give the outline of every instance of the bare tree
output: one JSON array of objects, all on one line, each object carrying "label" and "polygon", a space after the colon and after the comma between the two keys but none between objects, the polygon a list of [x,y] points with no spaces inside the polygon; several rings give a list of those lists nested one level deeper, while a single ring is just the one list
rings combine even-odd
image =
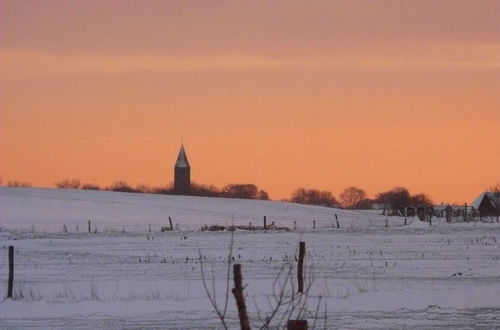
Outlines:
[{"label": "bare tree", "polygon": [[[272,284],[271,295],[267,298],[268,304],[267,312],[264,312],[257,304],[254,296],[253,299],[258,321],[262,324],[257,328],[262,329],[285,329],[288,320],[295,319],[303,319],[308,315],[314,319],[313,328],[314,329],[319,316],[319,312],[321,305],[321,296],[319,296],[317,306],[315,310],[308,310],[308,305],[309,293],[315,279],[312,264],[305,267],[305,275],[306,282],[303,292],[299,292],[294,279],[294,258],[291,258],[289,262],[283,264],[280,268]],[[224,296],[224,301],[221,306],[217,301],[217,295],[215,287],[215,281],[216,275],[212,266],[211,275],[212,283],[210,288],[208,283],[204,265],[204,257],[199,249],[200,268],[203,286],[207,296],[224,329],[228,329],[228,325],[226,321],[229,293],[230,273],[231,267],[234,263],[233,255],[234,237],[234,232],[232,232],[227,261],[227,267],[225,276],[226,284]],[[324,321],[326,330],[326,308],[325,310]]]},{"label": "bare tree", "polygon": [[32,186],[30,182],[26,182],[20,181],[14,180],[16,181],[8,181],[7,184],[8,187],[30,187]]},{"label": "bare tree", "polygon": [[232,198],[253,199],[257,199],[259,191],[257,186],[253,184],[227,184],[222,190],[222,196],[225,197]]},{"label": "bare tree", "polygon": [[433,201],[425,194],[424,193],[420,193],[420,194],[413,195],[410,199],[413,204],[420,205],[431,206],[433,205]]},{"label": "bare tree", "polygon": [[315,205],[330,207],[335,207],[339,205],[337,201],[331,192],[327,191],[322,191],[315,189],[311,189],[297,188],[293,193],[290,201],[295,203]]},{"label": "bare tree", "polygon": [[339,195],[339,198],[342,206],[345,208],[351,209],[356,207],[359,203],[365,199],[366,199],[366,192],[363,190],[359,188],[352,186],[347,188]]},{"label": "bare tree", "polygon": [[203,257],[199,248],[199,252],[200,268],[203,286],[205,290],[207,296],[218,317],[223,325],[224,329],[228,329],[228,327],[225,320],[227,311],[229,297],[230,275],[231,267],[233,263],[233,254],[234,236],[234,232],[231,232],[231,237],[229,247],[229,251],[227,259],[226,283],[225,294],[224,302],[222,307],[217,304],[215,281],[216,276],[215,275],[214,267],[212,266],[211,274],[212,280],[212,290],[209,289],[206,279],[206,275],[204,270],[203,261]]},{"label": "bare tree", "polygon": [[193,182],[191,182],[191,186],[190,188],[189,195],[197,196],[212,197],[219,197],[221,194],[220,189],[218,188],[214,185],[200,184]]},{"label": "bare tree", "polygon": [[[307,304],[310,296],[310,290],[315,280],[314,273],[312,265],[306,266],[305,279],[306,279],[305,288],[300,293],[293,278],[294,261],[283,264],[272,285],[272,294],[271,299],[267,299],[270,312],[266,313],[268,316],[264,319],[261,318],[262,313],[257,305],[255,305],[259,319],[262,323],[261,329],[285,329],[288,320],[297,319],[304,319],[306,314],[311,314],[307,308]],[[316,311],[313,315],[317,316],[320,308],[320,301]]]},{"label": "bare tree", "polygon": [[500,182],[495,185],[489,187],[488,190],[492,192],[500,192]]},{"label": "bare tree", "polygon": [[124,181],[116,181],[110,186],[105,189],[108,190],[120,192],[136,192],[136,190],[130,186]]},{"label": "bare tree", "polygon": [[262,190],[260,190],[258,194],[258,195],[257,199],[264,200],[268,200],[270,199],[269,195],[266,191]]}]

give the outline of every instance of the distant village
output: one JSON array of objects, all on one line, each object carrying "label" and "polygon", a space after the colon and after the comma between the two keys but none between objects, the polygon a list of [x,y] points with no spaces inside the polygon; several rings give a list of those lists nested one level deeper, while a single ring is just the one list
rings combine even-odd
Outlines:
[{"label": "distant village", "polygon": [[[480,192],[476,199],[469,204],[458,205],[454,204],[434,204],[429,197],[422,193],[413,195],[404,187],[396,187],[390,190],[376,194],[374,199],[368,199],[365,191],[356,187],[348,187],[340,194],[338,200],[331,192],[315,189],[297,188],[291,195],[291,199],[283,199],[282,201],[336,208],[367,210],[372,210],[387,216],[416,217],[423,221],[432,221],[433,217],[444,218],[447,222],[494,221],[499,222],[500,212],[500,183],[495,186],[490,187],[489,191]],[[266,200],[270,200],[269,195],[266,191],[260,189],[254,184],[229,184],[221,188],[211,185],[198,184],[191,181],[191,168],[184,145],[182,143],[174,165],[174,183],[164,187],[151,187],[143,184],[132,187],[124,181],[116,181],[110,186],[102,188],[98,184],[88,183],[82,183],[77,179],[67,179],[55,184],[58,189],[106,190],[119,192],[198,196]],[[14,181],[9,181],[6,186],[15,187],[30,187],[30,183]]]}]

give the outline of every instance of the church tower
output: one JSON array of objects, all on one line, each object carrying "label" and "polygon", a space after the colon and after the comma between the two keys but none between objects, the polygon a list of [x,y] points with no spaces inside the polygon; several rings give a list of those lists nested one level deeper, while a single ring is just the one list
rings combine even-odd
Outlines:
[{"label": "church tower", "polygon": [[188,194],[190,190],[190,166],[186,154],[183,144],[182,143],[180,148],[176,162],[174,168],[174,193],[179,195]]}]

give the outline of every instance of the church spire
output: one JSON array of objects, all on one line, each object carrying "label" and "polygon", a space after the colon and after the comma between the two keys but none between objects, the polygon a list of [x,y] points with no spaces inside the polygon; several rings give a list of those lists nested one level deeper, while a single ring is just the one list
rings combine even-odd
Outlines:
[{"label": "church spire", "polygon": [[179,151],[177,159],[175,165],[175,167],[190,168],[189,162],[187,158],[186,152],[182,143]]},{"label": "church spire", "polygon": [[189,194],[190,190],[190,165],[183,145],[182,143],[179,151],[177,159],[175,163],[174,170],[174,194]]}]

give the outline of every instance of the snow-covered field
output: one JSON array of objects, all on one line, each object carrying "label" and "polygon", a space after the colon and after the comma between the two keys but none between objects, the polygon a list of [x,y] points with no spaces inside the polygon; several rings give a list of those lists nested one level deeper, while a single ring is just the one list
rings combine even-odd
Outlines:
[{"label": "snow-covered field", "polygon": [[[387,218],[390,226],[400,226],[404,224],[404,218],[388,217],[356,211],[351,211],[281,202],[199,197],[122,193],[103,191],[95,191],[0,187],[0,225],[4,228],[39,231],[60,232],[65,224],[69,231],[75,232],[78,224],[80,232],[87,230],[87,221],[91,220],[93,230],[139,232],[147,230],[159,231],[162,226],[169,226],[168,216],[172,218],[173,223],[181,230],[198,230],[205,224],[234,225],[244,225],[263,226],[263,217],[266,216],[268,225],[275,221],[276,226],[287,226],[292,229],[295,221],[297,229],[312,229],[314,220],[317,228],[330,228],[336,225],[335,214],[341,227],[355,227],[384,226]],[[408,224],[413,220],[408,219]]]},{"label": "snow-covered field", "polygon": [[[219,328],[220,324],[203,288],[200,267],[201,254],[209,290],[214,284],[218,306],[224,306],[227,264],[231,234],[227,232],[203,232],[186,230],[205,223],[261,221],[264,214],[275,222],[297,221],[298,230],[289,232],[271,231],[234,231],[233,261],[242,264],[247,304],[254,329],[274,306],[273,287],[284,284],[285,272],[275,281],[284,265],[293,265],[293,279],[295,284],[296,251],[299,241],[306,241],[306,281],[311,284],[303,317],[322,328],[356,328],[430,328],[487,329],[500,328],[500,225],[496,223],[448,224],[435,221],[432,227],[408,218],[409,226],[401,226],[403,219],[391,218],[389,227],[385,229],[385,218],[376,215],[283,203],[200,198],[36,189],[16,189],[0,188],[0,279],[0,328],[121,329],[125,328],[166,329]],[[10,244],[15,247],[15,300],[5,300],[8,269],[7,248]],[[232,329],[238,325],[234,299],[230,292],[227,319]],[[159,232],[158,226],[164,225],[167,216],[173,217],[181,230],[172,232]],[[77,223],[84,228],[89,218],[99,228],[98,233],[75,232]],[[341,228],[331,228],[335,212],[342,223]],[[114,220],[127,230],[104,230],[104,226],[115,229]],[[311,220],[318,221],[318,229],[312,230]],[[283,315],[280,311],[275,319],[274,327]],[[289,294],[292,287],[288,281],[285,292]],[[60,232],[63,225],[67,225],[68,233]],[[184,220],[194,219],[187,225]]]}]

